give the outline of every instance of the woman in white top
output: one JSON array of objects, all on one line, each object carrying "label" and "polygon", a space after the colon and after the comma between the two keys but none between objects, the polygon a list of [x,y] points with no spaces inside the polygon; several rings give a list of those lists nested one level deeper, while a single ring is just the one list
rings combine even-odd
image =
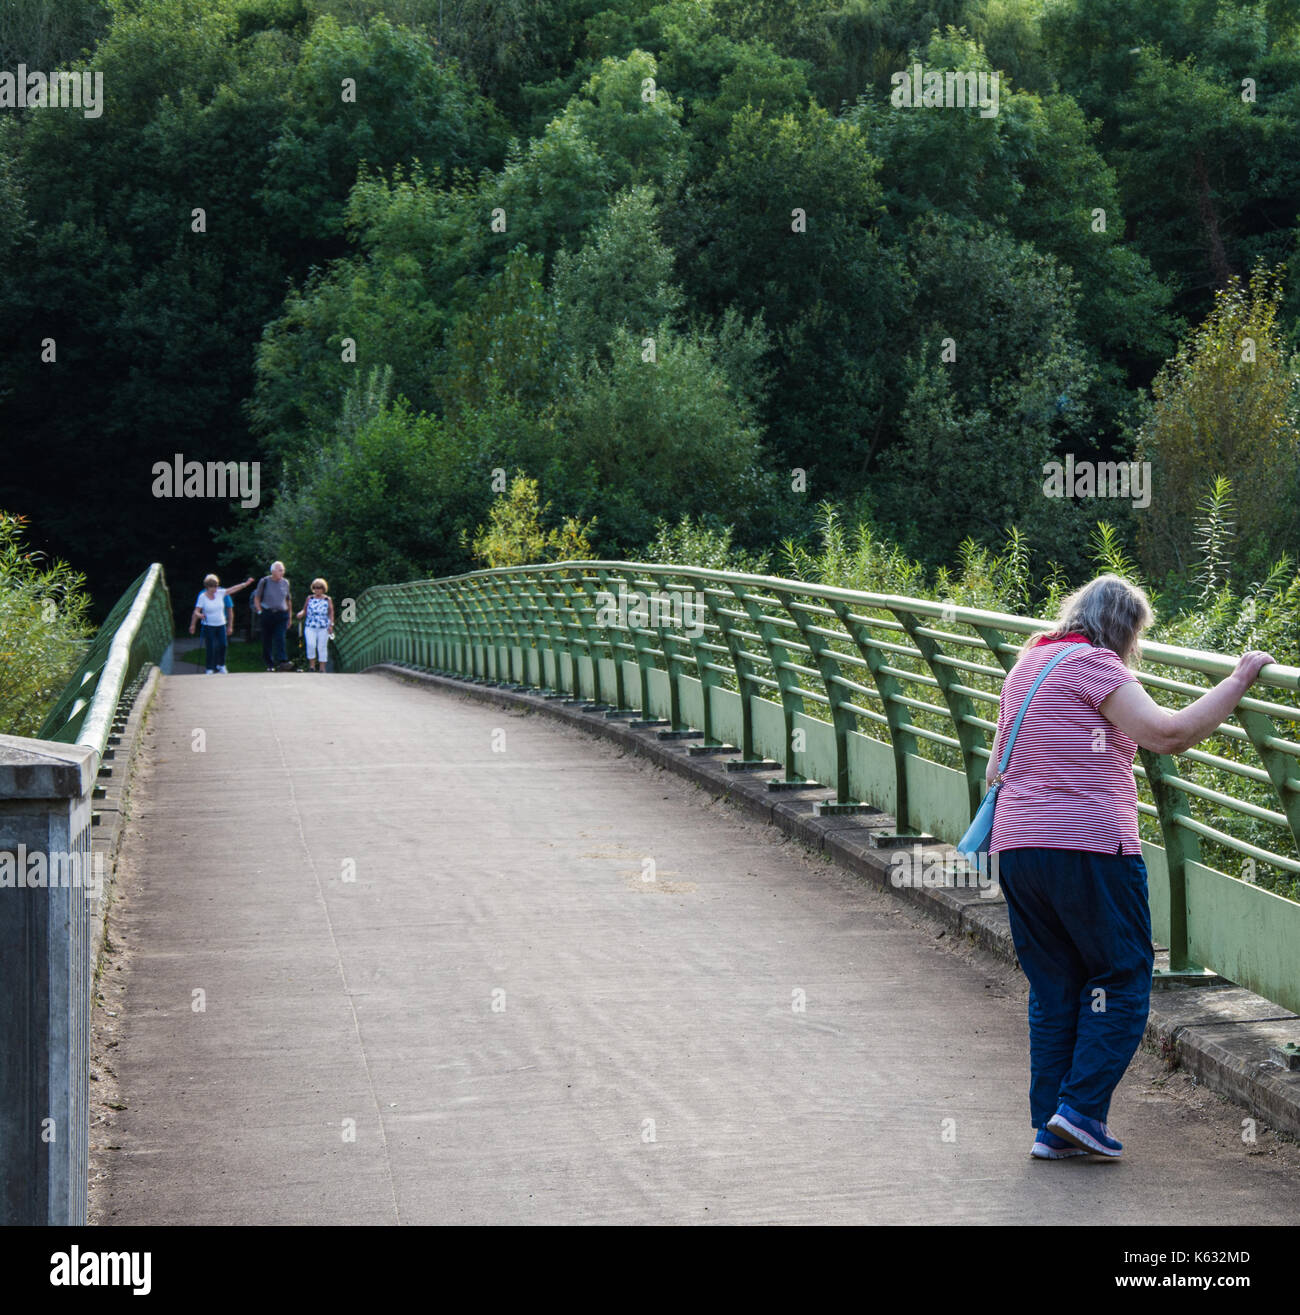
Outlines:
[{"label": "woman in white top", "polygon": [[203,622],[206,674],[226,673],[225,661],[227,644],[226,599],[251,585],[253,581],[252,576],[241,584],[225,589],[220,587],[218,577],[213,573],[205,577],[203,591],[198,595],[188,632],[195,635],[196,623]]}]

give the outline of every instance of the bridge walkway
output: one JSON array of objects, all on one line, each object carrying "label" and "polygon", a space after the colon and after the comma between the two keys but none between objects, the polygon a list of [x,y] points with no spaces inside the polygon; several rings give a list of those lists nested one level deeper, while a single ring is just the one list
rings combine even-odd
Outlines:
[{"label": "bridge walkway", "polygon": [[1117,1096],[1111,1122],[1129,1147],[1125,1161],[1033,1162],[1028,1155],[1026,996],[1018,973],[978,950],[954,946],[920,915],[677,779],[576,731],[379,675],[259,674],[164,680],[147,727],[110,937],[118,948],[103,979],[99,1060],[112,1072],[120,1106],[92,1129],[95,1217],[109,1223],[1040,1223],[1293,1223],[1300,1214],[1300,1179],[1285,1148],[1255,1155],[1240,1139],[1240,1112],[1140,1054]]}]

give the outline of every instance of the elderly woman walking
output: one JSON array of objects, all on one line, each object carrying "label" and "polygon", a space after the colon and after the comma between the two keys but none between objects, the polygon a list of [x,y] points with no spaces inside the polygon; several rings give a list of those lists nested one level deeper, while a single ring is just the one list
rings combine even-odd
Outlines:
[{"label": "elderly woman walking", "polygon": [[189,634],[194,635],[197,622],[202,624],[207,674],[227,673],[226,660],[228,634],[233,625],[233,604],[229,603],[229,598],[253,583],[252,577],[237,585],[222,590],[217,574],[208,574],[204,580],[204,588],[197,596],[189,627]]},{"label": "elderly woman walking", "polygon": [[1133,763],[1138,746],[1160,753],[1180,753],[1210,734],[1229,716],[1264,666],[1275,659],[1259,650],[1244,653],[1232,674],[1193,703],[1175,712],[1162,708],[1147,694],[1130,668],[1153,612],[1143,591],[1116,575],[1099,576],[1064,601],[1056,627],[1028,643],[1004,682],[995,742],[986,777],[992,784],[1011,724],[1042,669],[1070,645],[1087,645],[1065,656],[1049,672],[1025,711],[1000,788],[990,843],[1018,957],[1030,985],[1030,1111],[1037,1136],[1031,1152],[1036,1158],[1059,1159],[1090,1153],[1118,1157],[1123,1149],[1107,1125],[1111,1097],[1141,1040],[1149,1008],[1153,955],[1146,871],[1141,854]]}]

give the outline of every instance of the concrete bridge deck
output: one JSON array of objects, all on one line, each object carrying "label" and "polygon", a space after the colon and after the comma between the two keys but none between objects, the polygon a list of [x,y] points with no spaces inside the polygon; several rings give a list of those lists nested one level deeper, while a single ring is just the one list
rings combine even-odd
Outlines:
[{"label": "concrete bridge deck", "polygon": [[1244,1146],[1239,1112],[1141,1053],[1117,1095],[1110,1120],[1127,1147],[1123,1162],[1030,1160],[1024,984],[1015,971],[977,949],[950,946],[922,916],[675,778],[582,733],[378,675],[262,675],[164,679],[146,732],[110,937],[117,948],[104,977],[98,1057],[107,1121],[92,1127],[95,1218],[104,1223],[1215,1223],[1293,1223],[1300,1214],[1295,1148]]}]

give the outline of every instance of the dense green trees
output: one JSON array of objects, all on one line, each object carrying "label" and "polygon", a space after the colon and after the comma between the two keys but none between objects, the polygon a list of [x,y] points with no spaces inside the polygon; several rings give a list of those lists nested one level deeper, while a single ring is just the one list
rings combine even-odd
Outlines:
[{"label": "dense green trees", "polygon": [[[1087,570],[1092,507],[1042,496],[1043,464],[1057,456],[1127,460],[1140,450],[1159,469],[1151,509],[1105,508],[1106,517],[1157,578],[1190,562],[1186,527],[1216,474],[1230,476],[1242,517],[1234,568],[1262,569],[1262,538],[1282,546],[1300,515],[1300,493],[1285,478],[1300,330],[1300,5],[1209,0],[812,0],[87,0],[60,7],[57,23],[20,0],[0,20],[8,64],[102,70],[109,96],[100,119],[58,109],[6,110],[0,121],[0,424],[22,458],[0,466],[0,507],[29,515],[34,543],[84,568],[103,607],[153,557],[182,579],[276,555],[359,586],[382,579],[463,569],[506,472],[540,482],[541,532],[577,516],[601,555],[638,555],[667,523],[756,552],[813,535],[820,498],[865,515],[931,568],[951,558],[968,534],[990,546],[1019,524],[1040,569]],[[236,513],[220,502],[154,499],[150,468],[178,451],[191,458],[261,462],[263,505]],[[891,75],[912,65],[1000,74],[998,113],[892,105]],[[1232,367],[1222,291],[1260,267],[1285,270],[1271,290],[1254,370]],[[1257,514],[1259,471],[1273,502]]]},{"label": "dense green trees", "polygon": [[440,61],[436,48],[418,35],[377,18],[366,27],[342,27],[328,15],[313,25],[293,68],[280,108],[279,131],[270,146],[259,198],[267,216],[278,227],[306,238],[327,239],[341,236],[347,196],[362,162],[381,167],[413,160],[448,173],[498,161],[504,152],[504,122],[491,103],[478,96],[454,67]]},{"label": "dense green trees", "polygon": [[[1055,258],[1071,272],[1081,291],[1076,310],[1080,334],[1097,358],[1098,373],[1093,400],[1099,411],[1097,426],[1103,435],[1112,436],[1128,401],[1130,376],[1147,377],[1173,349],[1175,324],[1167,312],[1174,291],[1157,278],[1145,260],[1124,243],[1125,213],[1115,169],[1105,161],[1098,143],[1098,126],[1087,122],[1075,100],[1059,94],[1040,96],[1020,91],[1003,76],[997,116],[899,113],[882,97],[866,98],[848,116],[861,126],[881,158],[881,176],[887,213],[883,228],[892,242],[906,242],[906,229],[915,219],[939,212],[969,227],[985,224],[1002,228]],[[935,37],[926,48],[924,67],[989,70],[989,60],[969,41]]]},{"label": "dense green trees", "polygon": [[56,5],[46,0],[8,0],[0,10],[0,69],[14,71],[20,62],[33,69],[52,70],[65,67],[102,36],[109,17],[107,6],[99,0],[62,0]]},{"label": "dense green trees", "polygon": [[1062,265],[1029,245],[981,228],[968,231],[947,218],[918,223],[912,238],[912,272],[916,295],[910,318],[918,347],[909,360],[908,385],[900,426],[904,435],[895,460],[883,478],[896,519],[913,527],[906,540],[932,560],[948,560],[968,533],[996,541],[1011,523],[1030,529],[1037,546],[1072,569],[1082,565],[1084,546],[1072,507],[1043,499],[1041,470],[1055,450],[1087,444],[1092,418],[1088,395],[1096,374],[1091,353],[1080,340],[1075,312],[1080,293]]},{"label": "dense green trees", "polygon": [[776,115],[750,103],[735,113],[724,151],[710,175],[671,213],[686,281],[705,310],[717,315],[729,306],[748,316],[763,315],[779,366],[762,416],[776,467],[804,469],[819,492],[842,494],[862,482],[876,453],[891,374],[899,363],[896,329],[906,305],[901,259],[880,238],[881,193],[877,177],[879,163],[858,126],[817,106]]},{"label": "dense green trees", "polygon": [[325,575],[336,597],[355,597],[371,584],[451,573],[465,567],[462,533],[471,531],[486,514],[491,501],[491,471],[459,434],[432,416],[412,413],[405,401],[384,402],[382,392],[365,403],[350,405],[334,436],[294,464],[270,510],[231,536],[244,555],[268,562],[277,557],[287,562],[291,576]]},{"label": "dense green trees", "polygon": [[643,187],[620,192],[577,254],[562,250],[557,259],[554,288],[559,310],[561,344],[568,353],[581,359],[607,354],[614,333],[621,327],[635,334],[651,331],[662,322],[675,323],[685,303],[684,295],[675,283],[672,253],[659,238],[657,214],[650,191]]},{"label": "dense green trees", "polygon": [[[243,405],[253,389],[254,346],[284,299],[286,278],[302,279],[313,262],[345,253],[336,222],[362,159],[379,171],[407,162],[417,145],[434,166],[478,165],[501,158],[503,144],[496,112],[423,40],[381,22],[350,29],[291,5],[151,0],[118,6],[89,66],[103,73],[108,106],[98,119],[62,109],[30,110],[0,138],[0,186],[18,201],[0,224],[0,372],[5,434],[23,437],[23,458],[0,471],[0,506],[29,514],[36,542],[84,567],[104,607],[148,561],[159,557],[184,578],[212,568],[211,526],[229,515],[220,503],[153,499],[151,466],[178,451],[195,460],[265,461],[269,454],[249,428]],[[350,119],[337,82],[349,68],[360,98]],[[336,415],[346,387],[339,387],[325,416]]]}]

